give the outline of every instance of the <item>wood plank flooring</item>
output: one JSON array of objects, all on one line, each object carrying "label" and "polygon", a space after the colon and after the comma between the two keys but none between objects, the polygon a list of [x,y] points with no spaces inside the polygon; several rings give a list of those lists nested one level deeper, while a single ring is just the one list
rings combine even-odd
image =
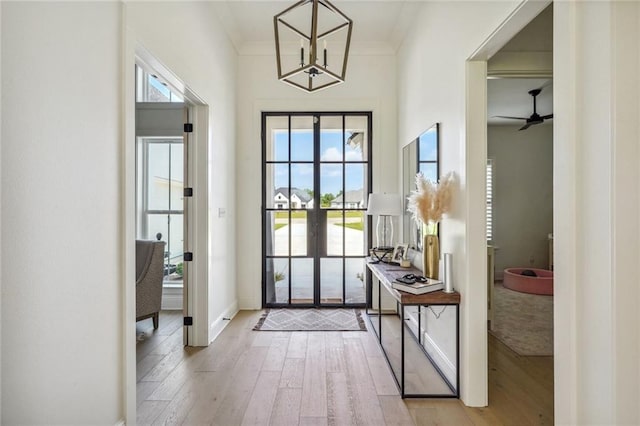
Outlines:
[{"label": "wood plank flooring", "polygon": [[214,425],[441,425],[538,425],[553,424],[553,357],[520,357],[489,334],[489,408],[467,408],[459,400],[401,399],[385,360],[371,332],[257,332],[252,330],[262,311],[241,311],[208,348],[183,348],[182,343],[181,313],[176,311],[161,312],[159,329],[154,331],[150,319],[137,323],[137,422],[141,425],[157,424]]}]

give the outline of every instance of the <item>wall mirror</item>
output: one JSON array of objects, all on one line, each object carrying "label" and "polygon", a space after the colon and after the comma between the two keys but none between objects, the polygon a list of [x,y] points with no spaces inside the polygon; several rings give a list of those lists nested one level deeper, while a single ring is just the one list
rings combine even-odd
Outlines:
[{"label": "wall mirror", "polygon": [[426,179],[436,183],[440,175],[439,164],[439,124],[436,123],[403,148],[403,164],[402,168],[403,184],[404,211],[403,218],[403,233],[405,242],[412,248],[422,252],[422,227],[415,223],[411,215],[407,210],[407,200],[412,191],[416,190],[415,177],[418,172],[422,172]]}]

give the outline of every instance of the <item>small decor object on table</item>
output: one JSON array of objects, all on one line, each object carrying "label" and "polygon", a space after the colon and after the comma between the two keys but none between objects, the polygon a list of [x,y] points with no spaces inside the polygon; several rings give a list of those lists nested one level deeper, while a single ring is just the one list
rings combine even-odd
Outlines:
[{"label": "small decor object on table", "polygon": [[444,282],[445,286],[443,290],[446,293],[453,293],[454,291],[453,287],[452,270],[452,253],[444,253]]},{"label": "small decor object on table", "polygon": [[401,264],[404,259],[405,259],[408,248],[408,244],[397,244],[394,249],[391,261],[395,263]]},{"label": "small decor object on table", "polygon": [[443,289],[444,283],[439,280],[430,279],[425,277],[408,274],[395,280],[392,284],[392,288],[402,291],[418,295],[436,291]]},{"label": "small decor object on table", "polygon": [[416,174],[416,184],[417,190],[412,192],[408,199],[408,211],[412,213],[415,221],[419,224],[424,224],[423,269],[425,275],[430,278],[434,279],[438,279],[440,255],[439,250],[439,241],[437,233],[438,223],[442,218],[443,214],[450,212],[454,180],[454,175],[451,171],[441,178],[439,183],[434,183],[429,180],[425,179],[422,173]]}]

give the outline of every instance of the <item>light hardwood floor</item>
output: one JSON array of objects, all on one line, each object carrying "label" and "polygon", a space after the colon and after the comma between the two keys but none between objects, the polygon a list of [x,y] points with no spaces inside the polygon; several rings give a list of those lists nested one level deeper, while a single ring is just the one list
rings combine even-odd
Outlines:
[{"label": "light hardwood floor", "polygon": [[262,311],[241,311],[208,348],[183,348],[182,343],[181,313],[168,311],[161,314],[159,329],[154,331],[150,319],[137,323],[137,424],[170,424],[259,425],[533,425],[553,423],[553,357],[520,357],[489,334],[489,408],[468,408],[458,400],[401,399],[384,358],[371,332],[257,332],[252,330]]}]

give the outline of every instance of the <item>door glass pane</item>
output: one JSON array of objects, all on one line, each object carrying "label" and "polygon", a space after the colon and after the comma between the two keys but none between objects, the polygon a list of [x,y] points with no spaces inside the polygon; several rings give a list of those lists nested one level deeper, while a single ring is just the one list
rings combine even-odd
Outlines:
[{"label": "door glass pane", "polygon": [[365,211],[344,211],[344,217],[345,223],[344,225],[345,255],[350,256],[362,256],[366,255],[365,238]]},{"label": "door glass pane", "polygon": [[289,256],[289,234],[290,230],[289,221],[289,211],[270,211],[266,213],[267,218],[265,231],[266,255],[269,256]]},{"label": "door glass pane", "polygon": [[326,225],[326,253],[330,256],[342,256],[344,253],[344,220],[343,211],[339,210],[330,210],[326,212],[327,216]]},{"label": "door glass pane", "polygon": [[289,141],[288,116],[272,116],[267,117],[265,137],[266,137],[265,145],[266,157],[265,155],[267,161],[289,161]]},{"label": "door glass pane", "polygon": [[343,299],[342,295],[343,291],[342,285],[343,279],[343,259],[321,258],[320,298],[321,298],[320,302],[325,304],[338,303],[342,303]]},{"label": "door glass pane", "polygon": [[368,133],[367,116],[347,116],[345,119],[345,161],[349,162],[354,161],[368,161],[368,148],[367,144],[368,138]]},{"label": "door glass pane", "polygon": [[284,209],[288,208],[289,168],[288,164],[266,164],[265,189],[266,207],[269,208]]},{"label": "door glass pane", "polygon": [[314,157],[313,117],[314,116],[295,116],[291,118],[291,157],[290,161],[313,161]]},{"label": "door glass pane", "polygon": [[344,155],[343,131],[342,116],[329,117],[321,117],[320,126],[321,124],[320,139],[320,161],[343,161]]},{"label": "door glass pane", "polygon": [[289,299],[289,281],[290,277],[289,270],[289,258],[274,258],[272,260],[274,269],[273,270],[273,280],[275,288],[274,297],[276,303],[288,303]]},{"label": "door glass pane", "polygon": [[295,163],[291,165],[291,194],[290,199],[291,209],[308,209],[313,207],[313,190],[314,186],[313,165],[312,163]]},{"label": "door glass pane", "polygon": [[290,228],[291,238],[291,256],[307,256],[308,234],[308,227],[307,212],[303,210],[291,211],[291,224]]},{"label": "door glass pane", "polygon": [[365,266],[365,259],[345,259],[345,289],[346,293],[345,298],[345,303],[366,303],[365,279],[366,275]]},{"label": "door glass pane", "polygon": [[344,208],[346,209],[359,208],[365,208],[365,193],[364,188],[367,188],[366,181],[367,183],[366,174],[366,165],[359,163],[345,164],[345,186],[346,192],[343,198]]},{"label": "door glass pane", "polygon": [[320,176],[321,204],[321,208],[340,208],[341,196],[343,189],[343,164],[325,164],[320,164]]},{"label": "door glass pane", "polygon": [[314,273],[313,258],[291,258],[291,299],[290,303],[295,304],[310,304],[314,303],[313,291]]}]

